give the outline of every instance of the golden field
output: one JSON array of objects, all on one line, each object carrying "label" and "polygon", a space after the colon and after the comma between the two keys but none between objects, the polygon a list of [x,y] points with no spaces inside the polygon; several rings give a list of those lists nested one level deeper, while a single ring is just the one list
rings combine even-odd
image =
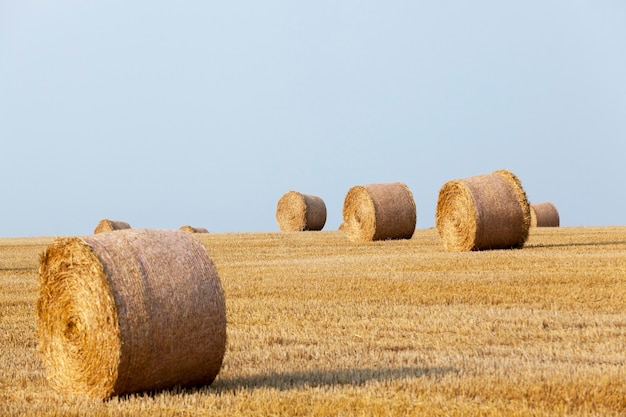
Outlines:
[{"label": "golden field", "polygon": [[185,416],[284,415],[344,416],[469,415],[557,416],[626,415],[626,227],[573,227],[532,229],[524,249],[455,253],[445,251],[434,229],[418,229],[411,240],[353,243],[340,231],[274,233],[221,233],[197,235],[206,246],[220,274],[226,297],[228,345],[221,372],[211,386],[132,395],[105,401],[65,396],[50,389],[37,350],[35,305],[38,291],[37,270],[38,256],[54,238],[0,238],[0,415],[87,415],[116,416],[149,415]]}]

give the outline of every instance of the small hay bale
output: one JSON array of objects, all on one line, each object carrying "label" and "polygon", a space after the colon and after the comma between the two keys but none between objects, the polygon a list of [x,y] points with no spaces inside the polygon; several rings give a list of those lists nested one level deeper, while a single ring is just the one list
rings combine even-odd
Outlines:
[{"label": "small hay bale", "polygon": [[110,220],[108,219],[102,219],[97,225],[94,231],[94,234],[127,229],[132,229],[128,222]]},{"label": "small hay bale", "polygon": [[415,231],[417,216],[416,207],[412,193],[406,185],[400,182],[373,184],[352,187],[348,192],[344,200],[342,229],[352,241],[367,241],[391,239],[410,239]]},{"label": "small hay bale", "polygon": [[39,268],[40,289],[37,301],[37,330],[38,346],[50,385],[62,393],[84,395],[101,399],[134,392],[158,390],[178,386],[184,387],[210,384],[219,372],[225,351],[226,333],[225,300],[218,273],[201,242],[190,234],[176,230],[129,229],[113,233],[56,239],[41,256]]},{"label": "small hay bale", "polygon": [[447,182],[440,190],[436,210],[436,228],[447,250],[457,251],[512,248],[522,247],[527,239],[530,225],[530,206],[520,180],[508,170],[500,170],[492,173]]},{"label": "small hay bale", "polygon": [[209,232],[206,228],[200,227],[194,227],[187,225],[185,225],[180,227],[180,230],[183,231],[190,233],[209,233]]},{"label": "small hay bale", "polygon": [[296,191],[289,191],[280,198],[277,205],[276,213],[276,217],[280,230],[285,232],[302,231],[317,231],[322,230],[325,224],[327,216],[326,205],[321,197],[306,194],[302,194]]},{"label": "small hay bale", "polygon": [[535,203],[531,204],[531,220],[530,227],[560,227],[560,218],[559,213],[556,207],[553,203],[549,202],[542,203]]}]

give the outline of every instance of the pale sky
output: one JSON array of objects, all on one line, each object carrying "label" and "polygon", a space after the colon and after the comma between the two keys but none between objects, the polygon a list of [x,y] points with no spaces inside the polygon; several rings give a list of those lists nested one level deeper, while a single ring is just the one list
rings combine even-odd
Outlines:
[{"label": "pale sky", "polygon": [[560,213],[562,226],[626,225],[626,4],[623,0],[497,1],[241,1],[217,2],[0,0],[0,237],[91,234],[101,218],[126,221],[136,228],[177,228],[185,224],[204,227],[213,232],[279,231],[274,214],[279,197],[291,190],[322,197],[329,211],[325,230],[335,230],[341,222],[343,199],[353,185],[402,181],[412,190],[418,210],[417,228],[433,227],[438,190],[449,180],[510,168],[521,180],[531,202],[553,201]]}]

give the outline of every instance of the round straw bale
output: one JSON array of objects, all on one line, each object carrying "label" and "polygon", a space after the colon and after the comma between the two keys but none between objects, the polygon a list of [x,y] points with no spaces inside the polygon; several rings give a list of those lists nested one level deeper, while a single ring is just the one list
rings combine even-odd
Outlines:
[{"label": "round straw bale", "polygon": [[355,186],[350,189],[345,197],[343,209],[343,230],[352,241],[366,241],[392,239],[410,239],[415,231],[417,215],[415,203],[410,189],[404,184],[400,182],[373,184],[361,186]]},{"label": "round straw bale", "polygon": [[530,207],[520,180],[508,170],[500,170],[492,173],[447,182],[440,190],[436,210],[436,228],[447,250],[459,251],[521,247],[527,239],[530,222]]},{"label": "round straw bale", "polygon": [[306,194],[302,194],[296,191],[289,191],[280,198],[277,205],[276,214],[276,219],[281,231],[317,231],[322,230],[325,224],[327,215],[326,205],[321,197]]},{"label": "round straw bale", "polygon": [[543,203],[535,203],[531,204],[531,227],[560,227],[560,220],[559,213],[556,207],[553,203],[549,202],[545,202]]},{"label": "round straw bale", "polygon": [[217,271],[201,242],[188,233],[176,230],[129,229],[113,233],[55,239],[41,256],[39,268],[40,289],[37,301],[37,327],[38,349],[42,357],[49,383],[60,392],[106,399],[113,395],[211,383],[220,370],[225,350],[226,336],[225,299]]},{"label": "round straw bale", "polygon": [[206,228],[200,227],[194,227],[187,225],[180,227],[180,230],[190,233],[209,233],[209,232]]},{"label": "round straw bale", "polygon": [[97,225],[94,231],[94,234],[105,232],[120,230],[126,229],[130,229],[131,227],[128,223],[121,221],[117,221],[106,219],[102,219]]}]

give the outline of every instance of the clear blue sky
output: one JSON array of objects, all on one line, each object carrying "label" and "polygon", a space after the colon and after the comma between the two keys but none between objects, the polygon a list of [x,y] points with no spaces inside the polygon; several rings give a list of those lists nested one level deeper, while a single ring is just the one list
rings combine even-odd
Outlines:
[{"label": "clear blue sky", "polygon": [[433,227],[438,190],[446,181],[508,168],[520,177],[531,202],[553,201],[559,209],[563,226],[626,225],[626,4],[623,0],[497,1],[230,1],[226,2],[102,1],[97,2],[4,0],[0,6],[0,236],[90,235],[100,218],[128,221],[133,227],[177,228],[188,223],[215,231],[278,231],[274,213],[279,198],[290,189],[323,197],[329,213],[325,230],[339,227],[344,196],[353,185],[402,181],[413,191],[418,211],[417,228]]}]

